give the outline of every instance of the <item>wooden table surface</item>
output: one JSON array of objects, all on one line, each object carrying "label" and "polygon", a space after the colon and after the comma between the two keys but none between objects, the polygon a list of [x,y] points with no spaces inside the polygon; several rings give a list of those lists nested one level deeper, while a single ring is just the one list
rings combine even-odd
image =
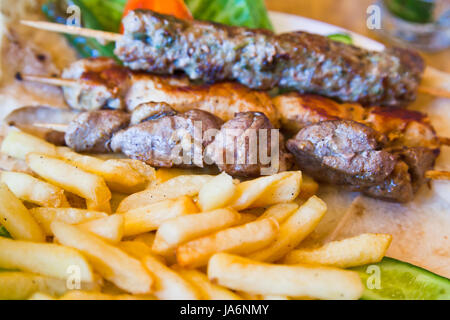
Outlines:
[{"label": "wooden table surface", "polygon": [[[306,17],[322,21],[342,27],[379,41],[385,43],[387,43],[375,33],[367,28],[366,23],[366,11],[369,5],[373,4],[375,0],[265,0],[268,9],[271,10],[300,15]],[[450,73],[450,48],[444,51],[436,53],[422,53],[428,65],[432,66],[440,70]]]}]

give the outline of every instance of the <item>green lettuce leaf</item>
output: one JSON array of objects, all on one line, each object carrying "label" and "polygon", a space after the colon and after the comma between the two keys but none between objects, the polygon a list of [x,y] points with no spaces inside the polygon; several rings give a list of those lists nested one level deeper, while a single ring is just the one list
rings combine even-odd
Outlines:
[{"label": "green lettuce leaf", "polygon": [[[106,30],[110,27],[101,24],[94,13],[86,6],[82,0],[50,0],[43,5],[42,10],[47,17],[47,20],[58,23],[65,24],[68,16],[66,12],[69,5],[77,5],[81,10],[81,23],[83,27],[100,30]],[[90,57],[111,57],[117,59],[114,54],[114,43],[109,43],[105,45],[99,43],[96,39],[70,35],[64,35],[80,56],[85,58]],[[112,13],[108,11],[107,15],[112,15]]]},{"label": "green lettuce leaf", "polygon": [[[187,0],[186,3],[191,11],[195,19],[221,23],[229,25],[242,26],[253,28],[273,29],[263,0]],[[73,4],[80,7],[82,16],[82,26],[88,28],[113,32],[118,32],[120,25],[123,11],[127,0],[48,0],[43,7],[43,11],[51,22],[65,23],[67,16],[66,12],[67,6]],[[92,57],[103,56],[116,58],[114,54],[114,44],[110,43],[106,45],[101,44],[96,39],[67,35],[67,39],[82,57]]]},{"label": "green lettuce leaf", "polygon": [[126,4],[127,0],[107,0],[109,1],[101,0],[79,0],[84,6],[86,8],[94,15],[100,25],[102,30],[107,31],[114,32],[118,32],[120,28],[121,20],[123,11]]},{"label": "green lettuce leaf", "polygon": [[195,19],[215,22],[237,26],[243,26],[251,28],[260,28],[274,30],[270,20],[263,0],[217,0],[213,1],[207,0],[185,0]]}]

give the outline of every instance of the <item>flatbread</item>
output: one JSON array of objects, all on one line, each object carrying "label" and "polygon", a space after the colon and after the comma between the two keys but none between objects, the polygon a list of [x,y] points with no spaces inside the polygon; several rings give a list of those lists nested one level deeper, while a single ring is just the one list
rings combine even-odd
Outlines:
[{"label": "flatbread", "polygon": [[[450,181],[432,181],[429,187],[424,185],[413,202],[402,205],[372,199],[331,186],[321,186],[319,196],[326,201],[329,209],[325,217],[318,227],[301,245],[307,247],[316,246],[335,239],[339,239],[367,232],[389,233],[393,235],[393,242],[387,254],[392,257],[415,264],[450,278]],[[76,58],[75,54],[68,46],[63,37],[51,33],[33,30],[33,37],[29,37],[31,31],[22,29],[4,38],[2,51],[3,69],[3,84],[0,84],[0,120],[16,108],[27,105],[42,105],[66,107],[59,89],[48,86],[26,84],[15,81],[13,72],[18,68],[27,68],[27,72],[39,74],[51,74]],[[450,99],[436,99],[424,96],[420,96],[416,103],[410,108],[428,113],[439,135],[445,137],[450,137]],[[450,170],[450,147],[444,147],[437,163],[436,169]],[[25,52],[21,60],[13,56],[16,48],[12,47],[11,36],[21,38]],[[450,75],[434,73],[435,84],[450,89]],[[44,63],[38,63],[32,58],[35,50],[44,50],[50,59]],[[35,16],[39,10],[30,11],[31,18],[40,18]],[[14,0],[15,6],[24,1],[33,5],[31,0],[23,1]],[[20,18],[30,18],[30,16],[23,16]],[[38,6],[40,1],[34,1]],[[10,61],[18,63],[11,65]],[[0,165],[4,159],[0,159]]]}]

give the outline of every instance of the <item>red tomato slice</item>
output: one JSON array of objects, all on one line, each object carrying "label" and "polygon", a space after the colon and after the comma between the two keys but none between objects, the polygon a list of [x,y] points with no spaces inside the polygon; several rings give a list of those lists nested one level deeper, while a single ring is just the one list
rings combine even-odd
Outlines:
[{"label": "red tomato slice", "polygon": [[[130,11],[137,9],[146,9],[154,11],[160,13],[174,16],[178,18],[185,19],[193,19],[192,15],[183,0],[129,0],[126,5],[123,14],[124,18],[128,13]],[[123,28],[121,25],[121,30],[123,33]]]}]

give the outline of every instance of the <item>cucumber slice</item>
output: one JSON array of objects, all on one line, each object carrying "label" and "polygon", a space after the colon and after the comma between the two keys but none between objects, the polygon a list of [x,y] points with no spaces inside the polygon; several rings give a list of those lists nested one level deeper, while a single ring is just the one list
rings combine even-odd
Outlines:
[{"label": "cucumber slice", "polygon": [[[390,258],[384,258],[380,263],[351,269],[359,273],[365,287],[365,291],[361,299],[366,300],[450,300],[450,279],[445,278],[426,270],[416,266]],[[379,277],[379,289],[375,289],[377,282],[377,277]]]}]

